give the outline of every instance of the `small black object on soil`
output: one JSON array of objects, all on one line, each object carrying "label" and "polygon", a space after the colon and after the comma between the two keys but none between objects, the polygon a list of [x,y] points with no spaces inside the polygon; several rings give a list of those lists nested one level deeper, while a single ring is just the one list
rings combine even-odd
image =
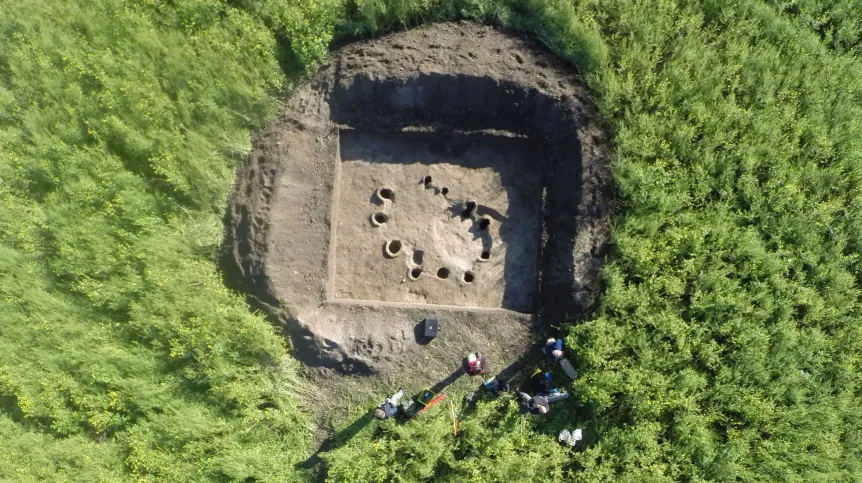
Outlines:
[{"label": "small black object on soil", "polygon": [[472,272],[468,271],[464,273],[463,278],[464,282],[467,283],[472,283],[474,279],[474,276]]},{"label": "small black object on soil", "polygon": [[478,204],[474,201],[467,201],[465,205],[465,209],[462,211],[461,215],[464,219],[472,215]]},{"label": "small black object on soil", "polygon": [[[417,344],[424,345],[430,343],[433,339],[437,337],[439,332],[439,319],[433,318],[425,318],[414,327],[414,334]],[[417,400],[420,404],[422,402]]]},{"label": "small black object on soil", "polygon": [[480,256],[480,259],[483,260],[488,260],[490,257],[490,252],[488,251],[483,251]]},{"label": "small black object on soil", "polygon": [[414,250],[413,252],[412,259],[415,265],[422,265],[424,257],[424,251],[420,250]]},{"label": "small black object on soil", "polygon": [[490,224],[490,219],[486,218],[482,218],[479,222],[479,228],[482,230],[486,230],[489,228]]},{"label": "small black object on soil", "polygon": [[414,335],[416,343],[421,345],[425,345],[431,342],[438,335],[439,327],[439,319],[426,318],[424,319],[414,326]]},{"label": "small black object on soil", "polygon": [[443,267],[439,269],[438,268],[437,275],[439,278],[444,279],[448,278],[450,272],[448,268]]},{"label": "small black object on soil", "polygon": [[427,318],[423,320],[424,327],[423,328],[423,335],[426,337],[433,338],[438,335],[439,327],[439,320],[435,318]]},{"label": "small black object on soil", "polygon": [[443,187],[441,188],[441,192],[443,195],[447,195],[449,193],[449,189],[447,187]]},{"label": "small black object on soil", "polygon": [[423,177],[423,182],[426,187],[430,186],[430,185],[432,181],[432,177],[430,175]]}]

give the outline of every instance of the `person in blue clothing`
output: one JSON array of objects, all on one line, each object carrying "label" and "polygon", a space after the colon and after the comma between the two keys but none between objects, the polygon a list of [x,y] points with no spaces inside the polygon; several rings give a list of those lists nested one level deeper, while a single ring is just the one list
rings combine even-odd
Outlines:
[{"label": "person in blue clothing", "polygon": [[562,339],[549,338],[544,347],[544,351],[547,356],[555,363],[562,359],[564,355],[562,348]]},{"label": "person in blue clothing", "polygon": [[560,390],[554,386],[553,380],[549,372],[543,372],[537,368],[532,373],[529,380],[532,391],[537,395],[546,397],[549,403],[568,398],[568,393]]},{"label": "person in blue clothing", "polygon": [[386,398],[382,404],[376,408],[375,415],[378,419],[383,420],[392,417],[396,414],[398,409],[397,407],[400,400],[403,396],[403,390],[399,388],[399,391],[389,398]]},{"label": "person in blue clothing", "polygon": [[552,379],[549,373],[537,368],[534,370],[529,379],[531,388],[533,392],[539,395],[547,395],[556,392],[556,388],[554,387]]}]

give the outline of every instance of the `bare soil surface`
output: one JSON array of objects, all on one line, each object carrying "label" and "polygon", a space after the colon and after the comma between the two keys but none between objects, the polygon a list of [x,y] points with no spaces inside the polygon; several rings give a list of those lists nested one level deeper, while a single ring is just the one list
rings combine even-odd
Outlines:
[{"label": "bare soil surface", "polygon": [[[387,135],[342,131],[340,141],[339,194],[333,228],[335,272],[333,298],[510,309],[526,313],[531,312],[537,290],[542,178],[528,163],[536,149],[528,139],[496,136],[467,136],[455,134],[415,133]],[[397,253],[386,250],[394,242],[398,248]]]},{"label": "bare soil surface", "polygon": [[[355,394],[372,389],[381,393],[402,386],[411,393],[450,377],[469,351],[485,353],[493,372],[521,359],[541,333],[563,321],[584,316],[594,305],[601,290],[598,271],[607,252],[611,188],[605,135],[586,92],[569,69],[533,41],[486,26],[463,22],[443,23],[352,44],[332,53],[332,62],[289,96],[281,113],[253,138],[251,153],[238,169],[226,211],[222,263],[227,283],[245,292],[253,305],[264,310],[283,327],[295,353],[332,407],[344,407]],[[417,325],[426,317],[440,318],[440,335],[428,344],[416,335]],[[476,210],[462,217],[467,201],[476,201]],[[441,267],[450,270],[447,279],[437,275]],[[480,225],[482,217],[491,220],[485,232]],[[418,267],[423,271],[412,280],[410,272]],[[393,191],[381,197],[381,187]]]}]

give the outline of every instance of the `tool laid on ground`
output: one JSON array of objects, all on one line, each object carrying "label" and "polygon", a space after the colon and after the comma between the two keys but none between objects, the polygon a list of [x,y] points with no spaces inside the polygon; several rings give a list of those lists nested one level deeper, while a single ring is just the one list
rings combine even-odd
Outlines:
[{"label": "tool laid on ground", "polygon": [[433,406],[445,397],[445,393],[436,394],[430,389],[426,388],[421,394],[417,401],[419,405],[424,406],[419,411],[420,414]]},{"label": "tool laid on ground", "polygon": [[455,414],[455,408],[454,403],[450,401],[450,412],[453,423],[453,435],[457,437],[458,436],[458,432],[459,422]]},{"label": "tool laid on ground", "polygon": [[412,418],[432,407],[445,397],[445,393],[438,394],[434,392],[429,388],[426,388],[416,397],[407,404],[404,408],[405,413]]},{"label": "tool laid on ground", "polygon": [[577,371],[568,359],[562,358],[559,362],[560,366],[567,376],[574,380],[579,376]]}]

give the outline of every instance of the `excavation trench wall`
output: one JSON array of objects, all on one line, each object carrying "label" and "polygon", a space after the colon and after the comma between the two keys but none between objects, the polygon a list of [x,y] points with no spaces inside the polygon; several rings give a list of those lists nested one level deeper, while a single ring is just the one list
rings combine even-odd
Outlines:
[{"label": "excavation trench wall", "polygon": [[[253,138],[253,150],[238,170],[226,213],[222,263],[227,280],[282,323],[300,359],[307,364],[352,373],[385,372],[421,358],[430,374],[448,371],[449,364],[434,365],[438,359],[455,359],[478,346],[504,361],[516,358],[530,347],[535,332],[590,311],[600,290],[598,271],[607,248],[610,186],[604,131],[596,121],[594,108],[568,69],[529,40],[474,24],[442,24],[350,45],[332,54],[332,62],[292,95],[277,118]],[[329,281],[334,276],[330,249],[336,235],[332,225],[338,196],[339,170],[339,129],[378,133],[424,132],[445,137],[449,133],[480,133],[484,135],[528,137],[537,146],[532,169],[540,172],[543,184],[535,309],[532,313],[404,304],[346,304],[332,299]],[[413,326],[426,316],[442,317],[441,332],[451,337],[423,348],[413,333]]]}]

